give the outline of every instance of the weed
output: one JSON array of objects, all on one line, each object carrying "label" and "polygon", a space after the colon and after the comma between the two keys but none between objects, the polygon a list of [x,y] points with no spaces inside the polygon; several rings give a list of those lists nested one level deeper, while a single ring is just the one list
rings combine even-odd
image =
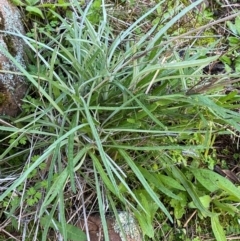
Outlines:
[{"label": "weed", "polygon": [[[20,230],[24,229],[22,217],[29,216],[33,238],[39,236],[44,241],[53,232],[56,239],[71,240],[87,240],[77,224],[80,219],[86,220],[88,213],[95,211],[100,214],[105,240],[110,240],[106,218],[107,212],[113,212],[121,229],[117,211],[122,208],[133,213],[138,222],[145,239],[189,240],[191,236],[187,231],[188,224],[204,220],[217,240],[223,240],[225,236],[226,223],[223,217],[228,212],[233,215],[238,215],[236,204],[240,198],[239,189],[227,179],[210,170],[219,161],[213,148],[216,136],[220,131],[224,134],[239,132],[238,93],[223,94],[226,78],[222,76],[213,76],[204,73],[203,69],[211,63],[218,60],[219,56],[207,55],[214,49],[214,44],[198,49],[189,47],[182,56],[168,32],[175,24],[201,1],[192,4],[185,8],[179,7],[179,11],[170,11],[160,17],[161,2],[145,13],[117,35],[110,23],[105,1],[96,1],[82,9],[75,0],[71,4],[72,13],[64,17],[51,9],[51,19],[55,20],[42,29],[37,27],[27,36],[22,36],[31,51],[29,69],[22,68],[6,50],[5,54],[13,61],[31,84],[32,93],[24,99],[23,114],[12,123],[11,127],[0,127],[4,131],[8,131],[10,140],[6,150],[1,155],[1,162],[15,157],[14,148],[24,145],[24,150],[18,152],[28,156],[21,160],[24,165],[19,176],[1,193],[0,200],[4,202],[4,211],[7,215],[7,220],[20,224]],[[142,23],[151,18],[151,13],[159,14],[157,23],[142,31]],[[201,233],[206,232],[205,225],[197,225],[194,240],[198,240]],[[174,222],[175,230],[168,224]],[[36,2],[27,2],[35,6]]]}]

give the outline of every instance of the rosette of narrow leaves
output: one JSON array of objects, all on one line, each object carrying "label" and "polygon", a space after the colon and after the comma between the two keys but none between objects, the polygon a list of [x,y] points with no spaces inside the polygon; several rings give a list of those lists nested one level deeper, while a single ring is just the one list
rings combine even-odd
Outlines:
[{"label": "rosette of narrow leaves", "polygon": [[[167,197],[167,200],[182,200],[178,192],[185,192],[187,196],[194,204],[196,209],[206,217],[216,217],[202,203],[197,192],[188,178],[175,164],[185,164],[184,150],[190,149],[197,153],[202,153],[209,149],[215,132],[219,129],[216,123],[223,125],[228,124],[239,130],[237,114],[234,110],[234,103],[229,109],[223,106],[230,104],[220,95],[185,95],[186,91],[199,81],[203,74],[202,69],[219,56],[207,57],[199,51],[192,52],[188,59],[182,59],[178,49],[173,49],[174,45],[166,31],[183,16],[202,1],[195,2],[171,19],[159,30],[156,25],[140,36],[135,37],[134,32],[164,1],[161,2],[142,16],[134,23],[116,36],[108,20],[108,15],[104,0],[101,7],[102,17],[96,26],[89,20],[87,15],[92,14],[91,3],[83,11],[76,1],[72,1],[72,14],[65,18],[54,12],[51,13],[59,20],[59,28],[51,33],[41,32],[45,37],[45,43],[21,35],[37,60],[37,66],[32,65],[29,71],[22,68],[6,50],[1,49],[18,67],[37,93],[36,101],[29,101],[32,97],[25,98],[26,109],[31,109],[31,113],[25,113],[10,127],[0,127],[5,131],[10,132],[10,136],[17,133],[20,138],[26,135],[31,146],[24,151],[30,161],[34,154],[39,154],[38,158],[30,162],[19,178],[0,196],[0,200],[4,200],[11,193],[29,179],[29,175],[44,162],[48,165],[42,172],[46,180],[40,206],[36,213],[44,228],[43,240],[47,239],[47,232],[50,227],[58,231],[66,241],[72,228],[67,225],[65,208],[72,203],[65,197],[66,191],[70,189],[73,197],[79,193],[81,202],[79,210],[86,212],[91,210],[91,207],[86,208],[85,192],[92,191],[99,205],[95,205],[101,216],[105,240],[109,240],[105,215],[109,209],[116,213],[119,208],[125,207],[135,213],[144,234],[152,238],[154,237],[154,229],[148,230],[158,208],[172,223],[173,219],[170,213],[168,201],[164,203],[162,196]],[[1,156],[3,160],[7,158],[15,145],[11,144]],[[147,206],[148,202],[153,204],[152,209]],[[236,101],[240,98],[236,95]]]}]

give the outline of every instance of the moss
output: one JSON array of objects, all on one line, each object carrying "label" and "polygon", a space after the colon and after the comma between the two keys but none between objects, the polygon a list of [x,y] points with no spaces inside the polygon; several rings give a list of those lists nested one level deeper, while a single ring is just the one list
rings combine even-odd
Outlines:
[{"label": "moss", "polygon": [[9,52],[12,56],[16,56],[17,52],[14,46],[14,44],[12,40],[12,37],[9,35],[7,35],[3,37],[4,41],[7,46]]},{"label": "moss", "polygon": [[216,42],[217,38],[216,40],[215,34],[212,30],[208,30],[206,31],[202,34],[203,38],[199,38],[196,42],[196,45],[199,46],[207,46],[215,42]]},{"label": "moss", "polygon": [[0,106],[2,106],[8,99],[8,97],[6,93],[0,92]]}]

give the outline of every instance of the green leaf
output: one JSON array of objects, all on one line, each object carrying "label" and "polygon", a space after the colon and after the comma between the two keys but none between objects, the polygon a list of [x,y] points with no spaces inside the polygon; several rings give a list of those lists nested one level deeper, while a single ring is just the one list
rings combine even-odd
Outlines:
[{"label": "green leaf", "polygon": [[235,99],[233,98],[238,94],[238,90],[233,90],[235,91],[231,91],[229,94],[222,96],[224,97],[220,97],[219,100],[221,103],[225,103],[230,100],[230,101]]},{"label": "green leaf", "polygon": [[174,217],[177,219],[183,218],[181,217],[186,213],[185,209],[187,205],[187,194],[186,192],[182,192],[177,195],[182,199],[180,200],[172,199],[170,202],[171,207],[175,208],[174,209]]},{"label": "green leaf", "polygon": [[153,238],[154,236],[154,227],[152,223],[157,210],[158,210],[158,206],[149,195],[146,190],[139,190],[135,191],[136,198],[137,197],[141,204],[144,208],[146,212],[146,214],[143,210],[139,211],[135,211],[134,213],[140,225],[143,236],[147,235],[148,237]]},{"label": "green leaf", "polygon": [[238,34],[240,37],[240,17],[236,17],[235,22],[235,27]]},{"label": "green leaf", "polygon": [[198,181],[208,190],[211,192],[214,192],[219,189],[219,188],[214,181],[212,181],[209,177],[210,174],[207,172],[206,174],[203,170],[203,172],[199,169],[195,169],[191,168],[190,170]]},{"label": "green leaf", "polygon": [[219,209],[221,212],[224,211],[229,214],[233,216],[235,216],[237,213],[239,216],[240,210],[232,204],[224,203],[223,203],[217,200],[213,200],[214,205],[219,208]]},{"label": "green leaf", "polygon": [[218,216],[215,216],[211,217],[211,224],[213,232],[217,241],[225,241],[227,240],[223,229],[219,221]]},{"label": "green leaf", "polygon": [[[209,208],[211,201],[211,197],[209,195],[205,195],[200,197],[199,198],[203,206],[207,209]],[[190,204],[189,202],[189,208],[196,208],[196,207],[192,201]]]},{"label": "green leaf", "polygon": [[34,196],[35,198],[39,200],[42,196],[43,195],[39,192],[37,192]]},{"label": "green leaf", "polygon": [[[68,150],[67,154],[68,160],[68,172],[70,177],[71,187],[73,192],[76,193],[75,181],[74,176],[74,165],[73,161],[74,157],[74,141],[75,133],[71,133],[68,138]],[[77,126],[78,115],[77,113],[72,117],[71,124],[71,129]]]},{"label": "green leaf", "polygon": [[54,200],[59,193],[60,192],[64,189],[64,186],[68,177],[68,173],[66,168],[56,179],[54,183],[52,185],[43,202],[41,207],[40,214],[42,214],[44,209]]},{"label": "green leaf", "polygon": [[[75,241],[86,241],[87,239],[87,238],[84,232],[79,228],[70,224],[64,223],[66,229],[68,240]],[[59,231],[62,235],[62,224],[59,222],[55,220],[52,220],[49,226],[57,231]],[[44,226],[45,223],[47,222],[48,218],[47,216],[43,217],[42,216],[40,223]]]},{"label": "green leaf", "polygon": [[237,34],[237,32],[235,24],[234,25],[231,21],[227,21],[226,23],[228,27],[231,31],[232,33]]},{"label": "green leaf", "polygon": [[235,60],[235,68],[236,72],[240,72],[240,57],[237,57]]},{"label": "green leaf", "polygon": [[178,199],[180,198],[176,195],[162,184],[162,182],[155,177],[154,173],[151,173],[147,170],[139,166],[138,167],[139,169],[143,175],[148,181],[148,182],[152,184],[163,193],[174,199]]},{"label": "green leaf", "polygon": [[26,8],[26,12],[27,11],[32,14],[34,14],[41,17],[43,20],[44,18],[44,16],[41,10],[37,7],[31,6],[27,6]]},{"label": "green leaf", "polygon": [[139,180],[140,182],[151,197],[159,207],[165,214],[169,219],[172,223],[173,221],[173,220],[169,212],[164,205],[159,199],[157,195],[150,186],[139,169],[136,165],[135,163],[128,154],[124,150],[120,149],[118,150],[121,155],[132,170],[133,172]]},{"label": "green leaf", "polygon": [[[40,216],[41,216],[47,207],[56,197],[63,189],[69,175],[68,170],[66,167],[62,172],[56,179],[49,190],[41,206],[40,212]],[[88,148],[84,148],[80,151],[79,152],[77,156],[76,155],[73,161],[74,164],[73,165],[75,166],[77,161],[84,155],[87,149]]]},{"label": "green leaf", "polygon": [[170,187],[175,189],[185,191],[184,187],[181,184],[171,177],[166,175],[158,174],[155,176],[160,179],[158,180],[160,180],[165,184]]},{"label": "green leaf", "polygon": [[143,233],[143,235],[147,235],[149,238],[153,238],[154,236],[154,231],[153,227],[152,222],[149,221],[149,219],[146,219],[146,215],[145,215],[141,212],[134,212],[134,214],[138,221],[140,226]]},{"label": "green leaf", "polygon": [[47,240],[47,237],[50,226],[51,226],[53,217],[56,212],[56,209],[59,204],[58,200],[54,200],[56,201],[54,202],[48,215],[44,217],[40,217],[40,222],[43,227],[42,240],[42,241]]},{"label": "green leaf", "polygon": [[195,191],[192,185],[186,178],[184,175],[177,167],[173,166],[171,167],[173,175],[180,181],[192,199],[194,204],[201,212],[204,216],[210,216],[210,218],[213,214],[206,209],[203,205],[199,198],[197,193]]},{"label": "green leaf", "polygon": [[[113,184],[109,178],[102,165],[95,154],[93,152],[89,151],[89,154],[94,164],[94,165],[102,179],[106,186],[110,191],[116,195],[118,195],[116,191],[118,190],[119,192],[119,189],[115,189],[114,185]],[[121,184],[127,189],[124,185],[123,183]]]},{"label": "green leaf", "polygon": [[98,202],[99,209],[101,220],[104,236],[104,240],[109,241],[109,236],[107,224],[105,213],[104,203],[101,190],[100,189],[101,184],[100,184],[97,171],[94,165],[94,174],[96,186],[96,190]]},{"label": "green leaf", "polygon": [[29,199],[27,199],[27,204],[30,206],[32,206],[35,202],[33,198]]},{"label": "green leaf", "polygon": [[37,192],[36,191],[32,186],[27,192],[28,195],[33,195]]},{"label": "green leaf", "polygon": [[206,66],[211,62],[216,60],[220,57],[218,56],[212,56],[214,57],[209,57],[201,59],[193,60],[189,60],[176,62],[172,62],[160,65],[161,64],[159,64],[148,66],[146,68],[139,72],[139,74],[135,76],[135,77],[132,81],[133,83],[137,83],[142,77],[143,76],[152,72],[159,70],[171,70],[182,69],[192,67],[202,66],[202,67]]},{"label": "green leaf", "polygon": [[240,41],[238,37],[228,37],[229,45],[232,46],[237,46],[235,45],[239,44]]},{"label": "green leaf", "polygon": [[[138,120],[139,120],[147,116],[147,113],[142,109],[136,114],[135,118]],[[147,105],[145,105],[149,112],[151,113],[159,106],[155,103]]]},{"label": "green leaf", "polygon": [[32,6],[38,3],[40,1],[38,0],[26,0],[26,2],[27,4]]},{"label": "green leaf", "polygon": [[152,222],[156,212],[158,210],[158,206],[152,199],[146,190],[142,189],[134,192],[134,193],[144,208],[147,213],[147,216],[150,218],[151,222]]},{"label": "green leaf", "polygon": [[220,189],[224,191],[228,194],[232,196],[233,196],[239,200],[240,200],[240,191],[232,182],[218,174],[210,170],[202,169],[198,169],[190,168],[191,171],[195,177],[205,188],[211,192],[213,192]]},{"label": "green leaf", "polygon": [[224,63],[228,65],[231,65],[232,63],[232,62],[231,58],[226,55],[224,55],[220,57],[220,60]]},{"label": "green leaf", "polygon": [[25,4],[20,0],[10,0],[12,1],[14,5],[19,6],[24,6]]}]

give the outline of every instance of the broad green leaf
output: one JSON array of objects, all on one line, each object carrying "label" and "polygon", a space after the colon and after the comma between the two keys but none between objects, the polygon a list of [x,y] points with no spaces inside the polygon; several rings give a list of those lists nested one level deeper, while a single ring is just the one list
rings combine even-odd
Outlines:
[{"label": "broad green leaf", "polygon": [[134,192],[136,196],[144,208],[146,212],[143,212],[143,210],[134,212],[137,219],[141,227],[141,232],[142,230],[143,235],[147,235],[148,237],[153,238],[154,236],[154,228],[152,222],[157,210],[158,210],[158,206],[149,195],[146,190],[138,190]]},{"label": "broad green leaf", "polygon": [[135,215],[138,221],[140,226],[143,233],[143,235],[147,235],[149,238],[153,238],[154,236],[154,231],[153,227],[152,222],[150,222],[147,218],[146,220],[146,215],[145,215],[141,212],[142,213],[136,212],[134,212]]},{"label": "broad green leaf", "polygon": [[[86,234],[79,228],[73,225],[65,223],[65,225],[64,223],[66,229],[68,240],[75,241],[86,241],[87,239]],[[62,228],[62,224],[59,222],[55,220],[52,220],[51,224],[50,222],[50,227],[58,231],[62,234],[63,229]],[[48,220],[49,218],[47,216],[43,216],[45,217],[42,217],[40,222],[44,227],[44,225]]]},{"label": "broad green leaf", "polygon": [[240,40],[239,41],[239,37],[228,37],[229,45],[232,46],[237,46],[235,45],[239,44]]},{"label": "broad green leaf", "polygon": [[222,107],[216,104],[215,101],[204,95],[201,95],[199,94],[191,98],[193,102],[192,103],[192,104],[196,103],[195,104],[203,107],[207,107],[211,113],[212,113],[218,118],[219,118],[226,123],[227,123],[235,128],[237,129],[235,130],[240,130],[239,123],[238,124],[239,117],[239,113],[233,111]]},{"label": "broad green leaf", "polygon": [[143,212],[142,210],[140,211],[136,211],[134,212],[137,219],[141,227],[141,231],[143,232],[143,235],[147,235],[148,237],[153,238],[154,236],[154,228],[152,222],[157,210],[158,210],[158,206],[149,195],[146,190],[137,190],[135,193],[138,199],[147,212],[148,213]]},{"label": "broad green leaf", "polygon": [[223,55],[223,56],[219,58],[222,62],[228,65],[231,65],[232,63],[232,62],[231,58],[226,55]]},{"label": "broad green leaf", "polygon": [[240,71],[240,57],[237,57],[235,60],[235,71],[239,73]]},{"label": "broad green leaf", "polygon": [[158,210],[158,205],[155,203],[146,190],[142,189],[143,190],[138,190],[134,192],[134,193],[142,205],[145,209],[147,213],[146,215],[150,218],[151,221],[153,221],[153,219],[157,210]]},{"label": "broad green leaf", "polygon": [[192,168],[190,169],[195,177],[205,188],[211,192],[213,192],[220,189],[224,191],[229,195],[233,196],[239,200],[240,200],[240,190],[230,181],[226,178],[210,170],[202,169],[194,169]]},{"label": "broad green leaf", "polygon": [[10,0],[15,4],[13,5],[20,6],[24,6],[25,4],[20,0]]},{"label": "broad green leaf", "polygon": [[214,192],[219,189],[219,188],[216,183],[209,178],[209,177],[211,174],[200,171],[200,169],[195,169],[191,168],[190,170],[198,181],[208,190],[211,192]]},{"label": "broad green leaf", "polygon": [[174,217],[177,219],[183,218],[181,217],[186,213],[186,209],[185,209],[187,205],[187,193],[185,192],[181,192],[177,195],[182,199],[180,200],[172,199],[170,202],[171,207],[175,208],[174,209]]},{"label": "broad green leaf", "polygon": [[219,221],[219,220],[218,216],[214,216],[212,217],[211,218],[211,224],[213,232],[217,241],[225,241],[227,240],[223,229]]},{"label": "broad green leaf", "polygon": [[218,207],[221,212],[224,211],[233,216],[235,216],[235,215],[240,213],[240,210],[232,204],[230,203],[223,203],[217,200],[214,200],[213,202],[216,207]]},{"label": "broad green leaf", "polygon": [[[207,209],[209,208],[211,200],[211,197],[209,195],[205,195],[200,197],[199,198],[199,199],[204,207]],[[196,208],[196,207],[193,202],[190,202],[189,205],[190,208]]]},{"label": "broad green leaf", "polygon": [[231,32],[232,30],[232,34],[233,32],[236,36],[237,34],[237,30],[235,24],[234,25],[231,21],[227,21],[226,23],[228,27],[230,30]]},{"label": "broad green leaf", "polygon": [[163,183],[172,188],[180,190],[185,191],[184,187],[178,182],[176,180],[169,176],[160,174],[156,174],[156,177],[160,179],[158,180],[161,180]]},{"label": "broad green leaf", "polygon": [[43,20],[44,18],[43,14],[41,10],[42,9],[40,9],[37,7],[31,6],[27,6],[26,9],[26,11],[31,12],[29,13],[34,14],[40,16]]}]

